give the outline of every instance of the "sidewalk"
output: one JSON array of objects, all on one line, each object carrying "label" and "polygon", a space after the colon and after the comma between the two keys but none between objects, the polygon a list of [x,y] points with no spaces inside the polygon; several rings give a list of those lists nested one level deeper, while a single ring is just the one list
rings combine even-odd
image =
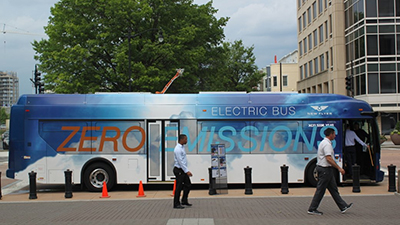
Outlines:
[{"label": "sidewalk", "polygon": [[[146,197],[135,197],[138,195],[137,191],[116,191],[108,192],[109,198],[100,198],[103,193],[82,191],[73,192],[73,198],[67,199],[64,197],[65,193],[59,187],[57,191],[42,190],[38,187],[37,200],[29,200],[29,188],[27,183],[20,182],[16,184],[20,187],[20,191],[11,193],[3,190],[9,185],[16,181],[5,177],[5,172],[7,168],[7,163],[0,164],[0,171],[3,171],[2,175],[3,197],[1,202],[14,202],[37,201],[92,201],[99,200],[103,201],[112,200],[168,199],[172,199],[172,190],[152,191],[146,191],[146,184],[144,189]],[[246,198],[269,197],[294,197],[292,196],[303,197],[305,196],[310,197],[314,195],[315,187],[302,187],[289,185],[289,194],[281,194],[280,188],[263,188],[257,189],[253,188],[253,195],[244,195],[244,189],[229,189],[227,194],[209,195],[208,190],[192,190],[190,193],[190,198],[198,199],[205,198]],[[352,186],[339,187],[339,192],[344,196],[368,196],[393,195],[393,192],[388,192],[388,179],[387,175],[382,183],[374,184],[362,184],[361,189],[361,193],[352,193]],[[382,144],[381,165],[384,171],[387,165],[392,164],[400,166],[400,146],[393,145],[390,140]],[[133,189],[137,190],[138,184],[133,184]],[[0,158],[3,153],[7,151],[0,151]],[[40,185],[41,188],[46,185]]]},{"label": "sidewalk", "polygon": [[[37,201],[94,201],[99,200],[103,201],[112,200],[126,200],[173,199],[172,190],[150,191],[144,189],[145,197],[135,197],[138,195],[138,191],[113,191],[107,192],[109,198],[100,198],[103,194],[99,192],[93,192],[81,191],[73,192],[73,197],[68,199],[65,198],[65,193],[59,189],[56,191],[43,190],[37,193],[37,199],[33,200],[29,200],[29,187],[15,193],[11,193],[3,196],[2,202],[14,202]],[[192,190],[190,193],[190,199],[219,198],[247,198],[270,197],[312,197],[315,191],[315,187],[289,187],[289,194],[282,194],[280,188],[253,188],[253,195],[245,195],[245,189],[229,189],[227,194],[208,195],[208,190]],[[353,187],[347,185],[342,187],[338,187],[342,196],[379,196],[388,195],[393,196],[394,192],[388,192],[388,180],[386,176],[385,179],[382,183],[374,184],[361,184],[361,193],[352,193]],[[329,192],[327,191],[326,195],[329,196]],[[137,189],[137,185],[133,189]]]}]

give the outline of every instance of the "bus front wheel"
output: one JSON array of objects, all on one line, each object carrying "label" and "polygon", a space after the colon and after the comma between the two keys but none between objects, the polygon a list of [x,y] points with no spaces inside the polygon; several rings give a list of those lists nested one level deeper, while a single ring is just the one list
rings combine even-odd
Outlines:
[{"label": "bus front wheel", "polygon": [[113,171],[109,165],[102,163],[93,163],[87,167],[84,173],[84,183],[88,190],[91,191],[95,191],[99,192],[102,191],[103,183],[104,182],[106,182],[108,191],[112,189],[115,183],[115,177]]},{"label": "bus front wheel", "polygon": [[318,180],[317,179],[316,162],[312,163],[311,163],[308,168],[306,172],[306,175],[307,181],[310,186],[316,187],[317,185]]}]

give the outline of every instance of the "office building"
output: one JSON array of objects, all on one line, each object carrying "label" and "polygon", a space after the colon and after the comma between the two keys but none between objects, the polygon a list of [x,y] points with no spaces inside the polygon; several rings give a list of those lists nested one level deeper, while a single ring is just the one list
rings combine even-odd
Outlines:
[{"label": "office building", "polygon": [[[382,133],[389,133],[392,125],[400,119],[399,115],[400,109],[399,99],[400,85],[400,65],[399,61],[400,47],[400,0],[298,0],[298,17],[298,38],[300,79],[298,83],[298,90],[302,93],[333,93],[347,95],[359,99],[367,101],[379,115],[378,119]],[[345,77],[351,79],[351,84],[346,88]]]},{"label": "office building", "polygon": [[0,71],[0,106],[5,107],[10,107],[17,102],[17,101],[19,97],[19,80],[16,73],[14,72],[4,72]]}]

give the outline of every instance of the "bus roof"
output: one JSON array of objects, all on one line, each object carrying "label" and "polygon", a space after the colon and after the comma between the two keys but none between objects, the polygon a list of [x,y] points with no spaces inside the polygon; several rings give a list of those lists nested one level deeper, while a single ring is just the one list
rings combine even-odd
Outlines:
[{"label": "bus roof", "polygon": [[369,116],[361,116],[359,112],[372,112],[371,106],[366,102],[345,96],[333,94],[310,94],[288,93],[257,93],[203,92],[199,94],[168,94],[132,93],[70,94],[59,94],[25,95],[21,96],[16,106],[22,106],[31,111],[32,116],[40,111],[32,109],[36,107],[44,108],[40,110],[41,116],[49,119],[74,118],[108,119],[112,118],[125,119],[149,118],[166,119],[189,119],[193,118],[202,119],[220,119],[239,118],[243,119],[254,118],[269,118],[273,119],[284,118],[290,119],[307,118],[365,118]]}]

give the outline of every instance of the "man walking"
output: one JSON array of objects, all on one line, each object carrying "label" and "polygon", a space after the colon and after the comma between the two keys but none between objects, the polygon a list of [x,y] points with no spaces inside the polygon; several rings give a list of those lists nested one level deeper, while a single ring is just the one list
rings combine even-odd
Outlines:
[{"label": "man walking", "polygon": [[[174,200],[173,207],[177,209],[181,209],[185,208],[181,205],[192,206],[188,201],[188,197],[190,190],[191,184],[190,177],[193,174],[188,170],[187,166],[187,162],[186,153],[184,147],[185,144],[187,144],[187,136],[183,134],[179,134],[178,143],[174,150],[174,160],[175,160],[173,172],[176,178],[176,187],[174,195]],[[182,188],[183,190],[183,194],[181,203],[179,200]]]},{"label": "man walking", "polygon": [[317,167],[318,179],[317,188],[311,203],[308,210],[308,214],[317,215],[322,215],[323,213],[317,210],[318,207],[325,193],[326,189],[328,189],[332,197],[337,205],[341,211],[341,213],[345,213],[349,209],[350,209],[353,203],[347,204],[341,197],[338,191],[335,178],[335,172],[334,168],[338,169],[343,176],[346,172],[338,165],[336,163],[333,158],[334,154],[333,146],[331,141],[335,139],[336,135],[334,130],[331,128],[327,128],[324,132],[325,136],[324,140],[320,143],[318,147],[317,160]]}]

